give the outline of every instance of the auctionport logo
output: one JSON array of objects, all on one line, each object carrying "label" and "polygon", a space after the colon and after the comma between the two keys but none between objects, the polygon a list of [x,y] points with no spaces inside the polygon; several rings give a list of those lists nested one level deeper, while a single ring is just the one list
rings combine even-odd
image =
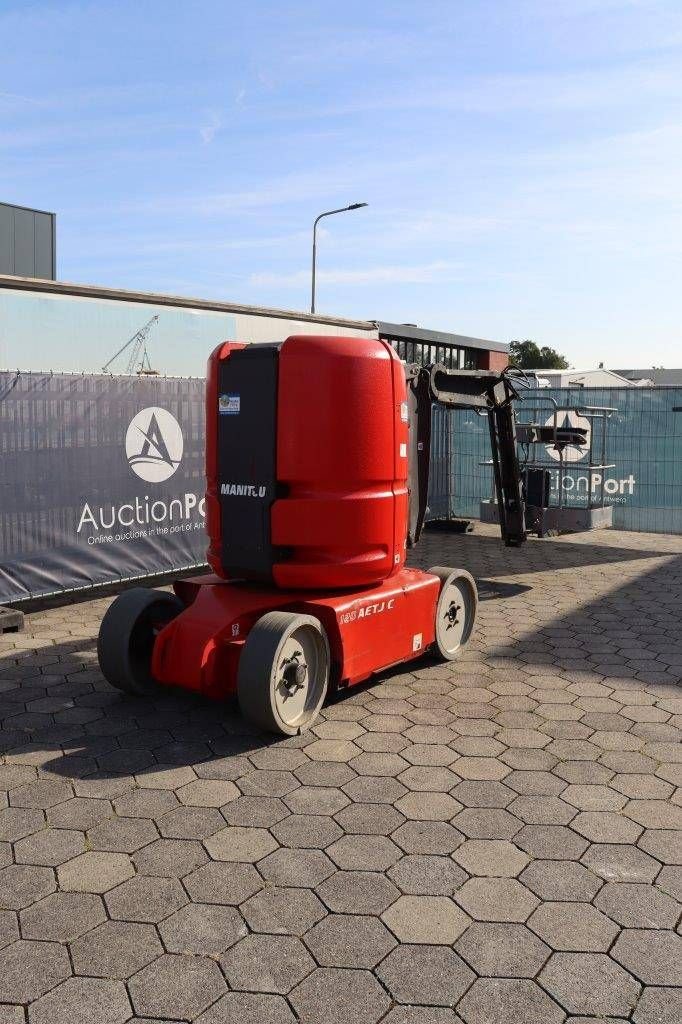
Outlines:
[{"label": "auctionport logo", "polygon": [[178,422],[171,413],[161,407],[148,407],[135,415],[126,432],[125,447],[128,464],[133,472],[144,481],[152,483],[159,483],[168,479],[175,473],[182,458],[184,446],[182,431]]},{"label": "auctionport logo", "polygon": [[[562,429],[582,429],[587,431],[584,446],[568,445],[561,452],[551,443],[545,446],[548,456],[558,462],[562,460],[564,464],[578,462],[588,454],[589,450],[591,425],[588,419],[579,415],[571,409],[563,413],[559,413],[557,417],[557,428]],[[550,416],[546,421],[545,426],[554,427],[554,416]]]}]

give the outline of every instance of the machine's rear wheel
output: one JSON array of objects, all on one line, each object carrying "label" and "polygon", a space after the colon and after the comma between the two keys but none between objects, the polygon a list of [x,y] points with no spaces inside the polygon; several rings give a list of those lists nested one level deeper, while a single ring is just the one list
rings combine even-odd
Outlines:
[{"label": "machine's rear wheel", "polygon": [[435,644],[439,654],[444,660],[454,660],[460,650],[470,638],[475,622],[478,600],[478,594],[476,584],[471,574],[465,570],[437,566],[427,570],[442,582],[436,610],[435,629]]},{"label": "machine's rear wheel", "polygon": [[281,611],[272,611],[262,616],[248,634],[239,662],[237,685],[240,707],[246,718],[265,730],[286,735],[295,735],[308,729],[314,721],[325,698],[329,678],[330,656],[327,636],[319,620],[311,616]]},{"label": "machine's rear wheel", "polygon": [[107,610],[100,626],[97,649],[100,668],[104,676],[111,685],[125,692],[139,696],[152,696],[157,690],[158,686],[151,674],[151,662],[154,643],[157,633],[185,608],[178,597],[171,593],[142,588],[132,588],[119,595]]}]

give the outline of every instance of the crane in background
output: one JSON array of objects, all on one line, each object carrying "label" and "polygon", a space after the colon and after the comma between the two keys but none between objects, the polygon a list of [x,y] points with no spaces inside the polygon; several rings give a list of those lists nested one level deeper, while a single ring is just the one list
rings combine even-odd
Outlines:
[{"label": "crane in background", "polygon": [[131,349],[125,373],[129,374],[136,373],[140,375],[157,375],[158,371],[152,369],[146,342],[151,329],[159,319],[159,315],[154,315],[149,321],[128,340],[107,362],[102,368],[103,373],[111,373],[109,368],[114,361],[128,349]]}]

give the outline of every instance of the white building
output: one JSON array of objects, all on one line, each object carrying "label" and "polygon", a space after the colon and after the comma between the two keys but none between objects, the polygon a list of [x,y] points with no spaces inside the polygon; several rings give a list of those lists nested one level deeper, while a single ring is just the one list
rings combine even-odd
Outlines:
[{"label": "white building", "polygon": [[601,367],[594,369],[583,370],[573,369],[562,370],[526,369],[526,373],[536,378],[538,387],[565,388],[569,387],[592,388],[602,388],[652,386],[654,380],[648,379],[629,379],[614,371]]}]

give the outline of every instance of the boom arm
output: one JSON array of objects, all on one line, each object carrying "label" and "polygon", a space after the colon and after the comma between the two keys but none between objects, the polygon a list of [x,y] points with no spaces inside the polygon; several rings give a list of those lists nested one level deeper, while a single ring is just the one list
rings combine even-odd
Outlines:
[{"label": "boom arm", "polygon": [[451,370],[440,364],[429,367],[414,365],[406,367],[408,391],[408,412],[411,426],[409,461],[410,507],[408,527],[408,542],[411,547],[418,541],[424,522],[427,506],[431,428],[431,405],[435,402],[451,408],[469,408],[488,416],[495,486],[502,537],[507,546],[518,546],[526,540],[525,513],[521,477],[516,448],[516,429],[513,402],[519,397],[508,371],[498,374],[491,371],[467,370]]}]

